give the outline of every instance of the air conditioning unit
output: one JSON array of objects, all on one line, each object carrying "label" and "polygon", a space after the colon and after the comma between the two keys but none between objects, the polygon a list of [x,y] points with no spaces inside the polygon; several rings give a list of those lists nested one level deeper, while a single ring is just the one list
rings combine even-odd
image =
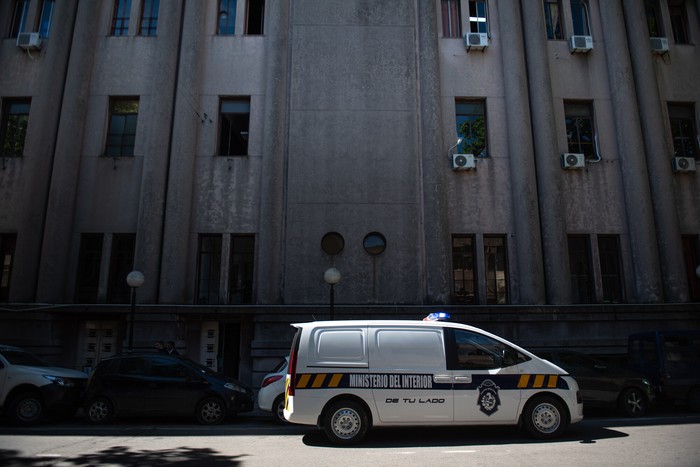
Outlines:
[{"label": "air conditioning unit", "polygon": [[590,52],[593,48],[593,43],[592,36],[580,35],[575,35],[570,37],[570,51],[573,53],[586,53]]},{"label": "air conditioning unit", "polygon": [[36,32],[22,32],[18,34],[16,44],[19,47],[25,50],[39,50],[41,47],[42,39],[40,34]]},{"label": "air conditioning unit", "polygon": [[652,52],[656,54],[664,54],[669,52],[668,44],[668,39],[664,37],[650,37],[650,43]]},{"label": "air conditioning unit", "polygon": [[468,33],[464,35],[465,46],[468,51],[472,49],[478,50],[482,50],[488,46],[488,33]]},{"label": "air conditioning unit", "polygon": [[452,154],[452,166],[453,170],[472,170],[476,168],[474,154]]},{"label": "air conditioning unit", "polygon": [[561,162],[562,168],[567,169],[579,169],[585,167],[585,158],[584,154],[576,153],[563,153],[561,157]]},{"label": "air conditioning unit", "polygon": [[694,158],[690,157],[674,157],[672,160],[672,168],[674,172],[696,172],[696,162]]}]

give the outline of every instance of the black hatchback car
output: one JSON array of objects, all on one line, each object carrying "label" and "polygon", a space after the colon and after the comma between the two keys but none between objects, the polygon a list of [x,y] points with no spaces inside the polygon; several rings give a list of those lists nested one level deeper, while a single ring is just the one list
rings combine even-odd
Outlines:
[{"label": "black hatchback car", "polygon": [[649,381],[638,374],[626,369],[612,366],[602,361],[582,353],[565,349],[549,349],[545,350],[532,350],[535,354],[555,364],[571,374],[576,380],[579,385],[585,408],[617,408],[629,417],[639,417],[645,414],[650,405],[655,402],[655,390]]},{"label": "black hatchback car", "polygon": [[86,392],[84,411],[89,421],[96,423],[105,423],[117,416],[194,416],[199,423],[210,425],[221,423],[228,416],[253,410],[253,393],[252,389],[238,381],[220,374],[208,368],[183,357],[158,354],[116,356],[102,360],[90,375]]}]

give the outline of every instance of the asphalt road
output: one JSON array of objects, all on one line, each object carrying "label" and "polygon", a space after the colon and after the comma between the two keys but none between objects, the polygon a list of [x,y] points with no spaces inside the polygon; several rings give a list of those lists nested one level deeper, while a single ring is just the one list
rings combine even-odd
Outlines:
[{"label": "asphalt road", "polygon": [[531,439],[516,427],[456,427],[384,428],[371,430],[361,445],[350,447],[337,447],[330,444],[322,433],[314,427],[276,425],[267,415],[259,412],[241,416],[216,427],[204,427],[187,420],[122,420],[106,426],[89,425],[81,418],[26,428],[17,428],[4,424],[0,425],[0,467],[27,466],[133,466],[168,465],[181,467],[256,466],[325,466],[329,465],[378,466],[476,465],[493,466],[533,465],[614,466],[624,465],[647,466],[700,466],[700,415],[667,409],[636,420],[601,413],[589,415],[580,423],[572,426],[562,439],[544,442]]}]

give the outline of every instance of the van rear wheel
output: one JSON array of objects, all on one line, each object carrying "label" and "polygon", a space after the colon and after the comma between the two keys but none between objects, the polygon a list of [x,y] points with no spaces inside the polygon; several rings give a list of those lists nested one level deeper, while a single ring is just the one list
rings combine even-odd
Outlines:
[{"label": "van rear wheel", "polygon": [[552,439],[561,436],[565,430],[568,424],[568,420],[566,412],[561,402],[557,399],[551,396],[544,395],[535,397],[528,402],[522,414],[522,418],[525,429],[533,436],[540,439]]},{"label": "van rear wheel", "polygon": [[337,401],[330,405],[326,410],[323,424],[326,435],[334,444],[343,445],[348,445],[357,443],[364,437],[369,427],[369,420],[365,409],[358,403],[351,401]]}]

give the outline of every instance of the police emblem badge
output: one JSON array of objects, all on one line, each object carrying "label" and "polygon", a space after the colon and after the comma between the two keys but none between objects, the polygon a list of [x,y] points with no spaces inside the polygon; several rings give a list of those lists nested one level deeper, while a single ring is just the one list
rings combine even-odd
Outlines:
[{"label": "police emblem badge", "polygon": [[501,402],[498,392],[500,388],[491,380],[487,379],[482,382],[477,388],[479,393],[478,402],[479,407],[482,412],[489,416],[496,412]]}]

